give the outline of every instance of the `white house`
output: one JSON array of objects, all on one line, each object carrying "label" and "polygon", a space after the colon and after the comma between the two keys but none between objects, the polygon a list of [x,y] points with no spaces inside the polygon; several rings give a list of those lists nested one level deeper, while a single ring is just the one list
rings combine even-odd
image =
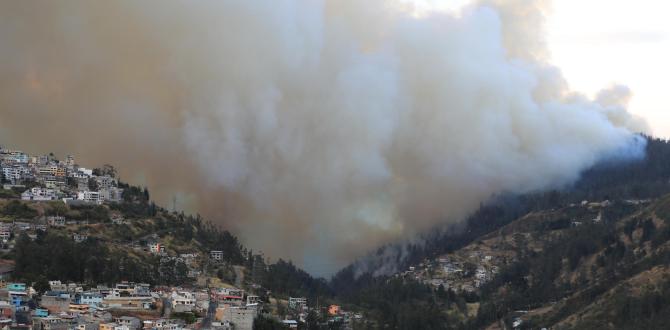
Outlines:
[{"label": "white house", "polygon": [[77,199],[83,201],[91,203],[100,204],[102,203],[102,199],[100,197],[100,193],[95,191],[82,191],[77,194]]},{"label": "white house", "polygon": [[165,252],[165,247],[163,246],[158,242],[152,242],[148,244],[148,245],[150,252],[155,253],[161,253]]},{"label": "white house", "polygon": [[24,192],[21,196],[22,200],[33,201],[50,201],[58,199],[56,193],[53,189],[45,189],[36,187],[31,189]]},{"label": "white house", "polygon": [[192,292],[173,292],[171,296],[171,306],[175,312],[190,312],[194,309],[196,302],[195,297]]},{"label": "white house", "polygon": [[86,241],[87,238],[88,240],[88,235],[84,234],[73,233],[73,239],[76,243],[80,243]]},{"label": "white house", "polygon": [[216,261],[222,261],[223,259],[223,251],[213,250],[211,251],[210,252],[210,258]]}]

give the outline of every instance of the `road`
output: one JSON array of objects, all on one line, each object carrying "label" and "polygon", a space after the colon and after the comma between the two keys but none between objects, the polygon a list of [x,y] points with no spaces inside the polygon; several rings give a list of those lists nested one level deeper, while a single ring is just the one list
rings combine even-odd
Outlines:
[{"label": "road", "polygon": [[202,329],[210,329],[213,321],[215,318],[216,309],[218,305],[217,302],[216,302],[211,299],[210,300],[209,307],[207,312],[202,322]]}]

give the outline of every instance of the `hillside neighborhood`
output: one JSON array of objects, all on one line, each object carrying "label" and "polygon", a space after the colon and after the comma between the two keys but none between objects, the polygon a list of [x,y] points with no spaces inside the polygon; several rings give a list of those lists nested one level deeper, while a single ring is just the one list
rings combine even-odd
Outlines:
[{"label": "hillside neighborhood", "polygon": [[[648,163],[639,163],[624,176],[612,166],[591,174],[594,181],[584,181],[580,190],[523,195],[529,205],[521,209],[518,201],[486,205],[457,230],[446,233],[439,246],[419,254],[388,275],[374,276],[351,265],[333,276],[330,281],[314,278],[291,263],[280,259],[271,264],[262,253],[245,248],[235,236],[198,216],[155,206],[147,189],[122,182],[111,165],[89,169],[80,167],[70,155],[63,162],[54,155],[32,156],[20,151],[0,148],[1,187],[0,192],[0,329],[89,329],[110,330],[157,329],[368,329],[372,328],[427,329],[543,329],[599,328],[605,320],[616,320],[604,328],[615,329],[617,324],[635,324],[643,314],[651,325],[664,324],[663,309],[670,305],[670,192],[666,163],[670,154],[670,143],[658,141]],[[643,179],[646,183],[633,186],[628,181]]]},{"label": "hillside neighborhood", "polygon": [[[307,320],[317,314],[323,324],[343,328],[352,328],[352,324],[363,319],[362,315],[349,312],[337,305],[317,305],[302,296],[277,295],[262,286],[258,274],[267,272],[268,267],[251,254],[242,256],[235,242],[232,248],[225,244],[227,237],[216,230],[201,226],[200,220],[175,212],[159,211],[149,200],[148,190],[130,186],[119,181],[115,169],[109,165],[94,169],[80,167],[71,155],[60,161],[54,155],[32,156],[24,152],[0,147],[0,166],[2,182],[0,193],[0,250],[3,254],[0,264],[0,329],[79,329],[83,330],[194,329],[252,329],[259,318],[273,328],[302,328]],[[88,274],[94,266],[84,266],[85,274],[67,275],[70,280],[39,271],[43,265],[35,264],[31,258],[38,258],[36,250],[51,241],[63,244],[49,250],[66,247],[89,254],[85,262],[112,263],[111,272],[116,266],[119,274],[111,274],[103,269],[98,275]],[[200,231],[219,237],[211,246],[192,240],[192,221]],[[88,250],[101,248],[110,253],[102,260],[94,261],[96,252]],[[72,274],[67,262],[50,261],[64,267],[63,274]],[[239,263],[255,265],[252,273]],[[148,280],[153,283],[136,282],[133,278]],[[144,268],[149,275],[138,275]],[[71,278],[86,279],[78,283]]]}]

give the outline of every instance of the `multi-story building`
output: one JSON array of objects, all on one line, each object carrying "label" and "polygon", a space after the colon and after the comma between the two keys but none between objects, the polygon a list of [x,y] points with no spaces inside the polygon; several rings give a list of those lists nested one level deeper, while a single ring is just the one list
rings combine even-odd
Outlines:
[{"label": "multi-story building", "polygon": [[78,200],[90,203],[100,204],[102,203],[102,199],[100,197],[100,193],[96,191],[82,191],[77,194],[77,200]]},{"label": "multi-story building", "polygon": [[21,196],[22,200],[31,201],[50,201],[58,199],[55,190],[35,187],[24,192]]},{"label": "multi-story building", "polygon": [[223,255],[224,255],[223,251],[213,250],[211,251],[210,252],[210,258],[215,261],[219,262],[223,260]]},{"label": "multi-story building", "polygon": [[192,312],[195,306],[196,300],[192,292],[173,292],[171,296],[171,306],[175,312]]},{"label": "multi-story building", "polygon": [[288,304],[289,308],[297,310],[302,310],[307,308],[307,298],[301,297],[298,298],[290,297],[289,298]]}]

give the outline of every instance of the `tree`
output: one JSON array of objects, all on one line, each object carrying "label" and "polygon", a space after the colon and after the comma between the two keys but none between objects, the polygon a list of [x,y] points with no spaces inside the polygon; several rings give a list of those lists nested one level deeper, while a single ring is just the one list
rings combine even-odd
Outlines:
[{"label": "tree", "polygon": [[98,191],[99,188],[97,182],[94,178],[90,178],[88,181],[88,189],[91,191]]},{"label": "tree", "polygon": [[176,284],[182,284],[186,282],[188,278],[188,268],[186,264],[184,262],[178,261],[175,266],[175,280]]},{"label": "tree", "polygon": [[272,318],[263,316],[262,313],[254,319],[253,330],[270,330],[283,329],[287,329],[287,326],[276,320]]},{"label": "tree", "polygon": [[44,277],[40,277],[37,281],[32,284],[33,288],[41,295],[48,291],[52,290],[51,289],[49,282]]},{"label": "tree", "polygon": [[66,180],[67,186],[72,189],[76,189],[78,186],[78,182],[76,178],[72,177],[67,177]]},{"label": "tree", "polygon": [[114,166],[108,164],[104,164],[102,169],[101,171],[102,175],[106,175],[112,177],[112,178],[116,177],[117,173],[117,171],[114,167]]},{"label": "tree", "polygon": [[306,318],[307,328],[309,330],[318,330],[319,328],[319,319],[317,313],[313,310],[315,309],[311,309],[308,314]]}]

